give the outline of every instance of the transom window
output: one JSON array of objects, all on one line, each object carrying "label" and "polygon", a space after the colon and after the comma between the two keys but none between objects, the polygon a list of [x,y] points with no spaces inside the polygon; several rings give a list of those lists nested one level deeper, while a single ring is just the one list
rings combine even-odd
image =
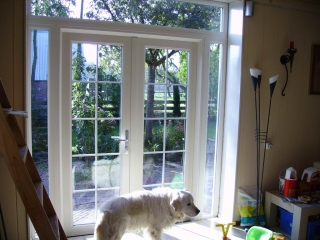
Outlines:
[{"label": "transom window", "polygon": [[215,5],[206,5],[173,0],[132,0],[128,1],[110,0],[67,0],[53,1],[52,5],[44,3],[48,2],[43,0],[41,1],[32,1],[31,10],[31,15],[43,16],[87,19],[104,21],[121,22],[139,24],[155,25],[171,27],[186,28],[220,32],[223,30],[222,26],[223,8]]}]

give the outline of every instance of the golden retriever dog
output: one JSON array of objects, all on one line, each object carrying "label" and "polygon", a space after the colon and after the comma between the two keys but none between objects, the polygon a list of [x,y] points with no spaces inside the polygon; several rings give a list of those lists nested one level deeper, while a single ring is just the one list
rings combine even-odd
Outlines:
[{"label": "golden retriever dog", "polygon": [[139,191],[120,196],[108,202],[105,206],[100,209],[100,213],[95,226],[94,239],[99,240],[120,240],[125,233],[126,230],[143,230],[145,238],[153,240],[161,240],[162,233],[164,229],[171,227],[177,222],[181,222],[186,215],[190,217],[195,217],[201,211],[195,206],[193,197],[188,191],[180,190],[175,190],[168,188],[158,188],[151,191]]}]

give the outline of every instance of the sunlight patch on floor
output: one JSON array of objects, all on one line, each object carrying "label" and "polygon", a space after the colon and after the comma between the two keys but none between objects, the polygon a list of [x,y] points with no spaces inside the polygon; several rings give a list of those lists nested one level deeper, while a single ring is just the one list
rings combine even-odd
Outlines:
[{"label": "sunlight patch on floor", "polygon": [[188,232],[183,229],[180,229],[179,227],[175,227],[168,230],[164,231],[163,238],[161,239],[168,240],[184,240],[186,239],[206,240],[209,238],[205,238],[196,234],[192,232]]},{"label": "sunlight patch on floor", "polygon": [[[185,223],[177,225],[177,228],[181,228],[185,231],[189,231],[188,235],[189,234],[192,232],[192,233],[199,237],[200,236],[202,236],[204,240],[205,239],[221,239],[223,235],[221,231],[221,227],[216,227],[215,224],[212,223],[210,227],[201,225],[195,222],[187,222],[189,223]],[[232,239],[237,240],[243,240],[243,239],[232,236]],[[231,226],[230,229],[231,231]],[[199,238],[194,238],[197,239]]]},{"label": "sunlight patch on floor", "polygon": [[93,236],[91,235],[87,235],[89,236],[85,236],[71,237],[67,239],[69,240],[94,240]]},{"label": "sunlight patch on floor", "polygon": [[205,237],[205,239],[209,239],[222,238],[222,234],[221,231],[215,230],[216,229],[206,227],[196,223],[191,222],[189,223],[180,224],[178,227],[183,229],[186,231],[192,231],[194,234]]},{"label": "sunlight patch on floor", "polygon": [[144,238],[136,234],[132,233],[126,233],[122,238],[122,240],[139,240],[144,239]]},{"label": "sunlight patch on floor", "polygon": [[[215,219],[208,219],[204,220],[190,222],[186,222],[177,224],[171,228],[164,231],[162,238],[162,240],[221,240],[223,235],[222,232],[221,227],[216,227],[215,224],[218,223]],[[234,240],[241,240],[245,239],[245,232],[230,227],[228,237]],[[144,239],[141,234],[132,232],[128,232],[123,236],[122,240],[140,240]],[[88,235],[90,236],[86,236],[69,238],[67,239],[71,240],[93,240],[93,235]]]}]

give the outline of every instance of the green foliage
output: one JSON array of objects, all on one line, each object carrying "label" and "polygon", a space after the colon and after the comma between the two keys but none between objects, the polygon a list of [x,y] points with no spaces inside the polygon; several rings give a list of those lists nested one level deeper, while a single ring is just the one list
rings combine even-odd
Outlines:
[{"label": "green foliage", "polygon": [[150,152],[163,151],[163,146],[164,130],[166,127],[165,144],[165,149],[166,151],[175,150],[183,150],[184,148],[184,121],[182,120],[168,120],[166,124],[166,126],[164,126],[163,121],[158,121],[157,123],[153,123],[152,135],[153,137],[151,141],[150,139],[146,145],[145,143],[144,150],[146,152]]},{"label": "green foliage", "polygon": [[[144,144],[144,151],[147,152],[151,152],[162,151],[163,149],[163,145],[164,141],[163,140],[164,134],[164,130],[163,121],[161,121],[159,120],[156,124],[155,122],[151,125],[153,126],[152,131],[152,139],[149,139],[147,143],[148,144]],[[146,130],[145,133],[146,135]]]},{"label": "green foliage", "polygon": [[[215,31],[220,31],[221,8],[212,6],[213,7],[198,4],[169,0],[164,1],[152,0],[138,1],[140,0],[94,0],[91,5],[91,10],[85,15],[89,18],[110,21],[115,21],[131,23],[135,23],[176,27],[197,29]],[[149,83],[155,83],[156,76],[161,76],[164,72],[161,73],[157,67],[164,63],[166,57],[163,49],[147,49],[146,56],[147,69],[149,70],[147,77]],[[187,79],[187,52],[180,53],[180,65],[179,72],[171,71],[169,69],[161,68],[165,71],[168,71],[168,80],[173,83],[186,83]],[[209,119],[216,119],[217,93],[218,83],[209,90],[210,100],[214,102],[213,107],[209,106]],[[152,102],[147,105],[146,117],[153,117],[154,113],[152,109],[154,98],[154,85],[148,85],[148,102]],[[174,96],[174,116],[181,116],[178,99],[179,93],[179,88],[175,87]],[[145,145],[152,143],[152,122],[147,123],[145,138]],[[219,72],[219,64],[216,69],[210,74],[210,81],[217,81],[217,69]],[[171,56],[178,52],[177,50],[171,50],[167,56]],[[213,65],[220,62],[214,60]],[[170,66],[174,66],[171,61]],[[216,53],[219,53],[219,49]]]},{"label": "green foliage", "polygon": [[[98,110],[97,113],[98,117],[103,117],[104,119],[98,121],[98,138],[97,140],[99,152],[116,152],[118,148],[118,144],[110,136],[119,136],[119,122],[112,119],[114,117],[113,113],[119,115],[119,111],[120,107],[115,107],[120,105],[119,98],[119,91],[113,89],[120,89],[119,84],[111,84],[109,90],[106,86],[106,92],[99,91],[98,98],[98,103],[99,109],[97,108],[94,95],[95,93],[95,88],[87,87],[91,83],[81,82],[74,82],[72,91],[73,95],[72,104],[72,113],[73,119],[90,118],[95,118],[95,111]],[[94,120],[73,120],[72,128],[73,138],[73,153],[94,153],[95,145],[95,128],[96,128]]]},{"label": "green foliage", "polygon": [[90,167],[86,167],[88,168],[83,168],[82,171],[76,171],[74,174],[74,180],[77,186],[77,183],[86,182],[91,182],[92,178],[92,171]]},{"label": "green foliage", "polygon": [[158,0],[93,0],[91,3],[91,8],[85,15],[90,19],[96,19],[108,21],[113,21],[144,24],[165,26],[197,29],[215,31],[220,31],[220,25],[221,9],[217,7],[171,0],[162,1]]},{"label": "green foliage", "polygon": [[186,51],[180,51],[180,55],[179,59],[180,63],[179,72],[177,74],[180,83],[185,84],[187,83],[188,65],[188,52]]},{"label": "green foliage", "polygon": [[215,139],[216,135],[216,121],[212,122],[209,121],[208,123],[207,130],[207,138],[214,139]]},{"label": "green foliage", "polygon": [[90,120],[75,120],[73,121],[72,122],[72,128],[73,140],[76,140],[72,143],[73,147],[74,153],[78,153],[87,154],[94,153],[95,147],[95,131],[94,133],[95,126],[94,121]]},{"label": "green foliage", "polygon": [[31,11],[33,15],[47,16],[56,17],[68,17],[70,13],[70,11],[68,5],[73,4],[71,5],[75,5],[75,0],[62,0],[64,1],[58,0],[32,0],[31,3]]},{"label": "green foliage", "polygon": [[122,71],[121,67],[122,59],[122,48],[121,46],[107,45],[100,45],[99,48],[99,63],[102,68],[99,69],[103,69],[102,73],[106,75],[115,77],[114,79],[110,79],[110,81],[119,81],[122,79],[120,78]]},{"label": "green foliage", "polygon": [[[95,153],[95,129],[98,128],[97,134],[98,153],[119,152],[119,144],[110,137],[119,135],[119,122],[112,119],[120,116],[121,90],[120,82],[121,78],[120,61],[113,60],[121,57],[121,49],[118,47],[100,46],[99,57],[101,61],[98,68],[95,64],[86,65],[86,60],[82,55],[82,48],[81,44],[77,44],[77,50],[73,52],[73,59],[72,64],[74,80],[90,80],[89,76],[96,76],[98,71],[98,82],[97,86],[94,82],[86,81],[75,81],[72,85],[72,114],[73,118],[72,127],[72,150],[74,154],[85,153]],[[96,127],[94,120],[77,120],[85,118],[95,118],[96,114],[100,119]],[[108,64],[109,62],[106,56],[112,54],[113,64]]]},{"label": "green foliage", "polygon": [[184,121],[182,120],[168,120],[168,124],[166,134],[166,150],[184,150]]},{"label": "green foliage", "polygon": [[86,79],[85,68],[85,64],[86,60],[83,56],[82,51],[82,44],[78,43],[79,44],[73,44],[73,46],[76,45],[76,51],[73,51],[72,67],[73,69],[73,80],[84,80]]},{"label": "green foliage", "polygon": [[[32,105],[32,148],[33,156],[35,161],[48,161],[48,141],[47,118],[47,105]],[[67,4],[75,4],[75,0],[65,0],[62,3],[61,0],[31,0],[31,11],[33,15],[45,16],[60,17],[66,17],[70,14]],[[33,55],[33,61],[31,73],[32,92],[31,93],[32,99],[35,99],[36,90],[34,86],[36,64],[38,55],[37,52],[37,30],[33,30],[33,46],[34,50]]]},{"label": "green foliage", "polygon": [[36,162],[44,160],[44,159],[47,160],[48,142],[47,115],[47,106],[45,105],[32,105],[31,113],[32,115],[32,149],[33,157]]},{"label": "green foliage", "polygon": [[211,44],[210,47],[210,56],[209,69],[210,67],[209,76],[209,92],[208,90],[209,98],[208,115],[209,121],[213,121],[216,122],[217,114],[218,96],[219,96],[218,92],[219,88],[219,84],[220,64],[220,44]]},{"label": "green foliage", "polygon": [[[121,66],[122,48],[118,46],[99,45],[98,55],[99,63],[88,64],[82,52],[81,44],[78,44],[73,53],[72,66],[73,70],[72,75],[74,82],[72,86],[72,110],[73,124],[72,145],[73,153],[92,153],[95,147],[95,142],[94,138],[96,125],[90,120],[76,120],[74,119],[101,117],[107,119],[99,122],[98,135],[97,141],[99,152],[116,152],[119,146],[110,136],[119,136],[119,122],[111,119],[120,116],[121,94]],[[154,0],[92,0],[86,16],[91,19],[166,26],[216,31],[220,31],[221,8],[217,7],[171,0],[162,1]],[[174,88],[173,96],[174,108],[173,116],[181,117],[180,104],[180,91],[188,92],[182,84],[187,84],[188,64],[188,52],[179,50],[151,49],[146,50],[146,63],[148,71],[148,83],[155,83],[155,79],[163,79],[167,72],[167,80],[180,86]],[[31,0],[32,13],[36,15],[62,17],[68,17],[70,14],[69,5],[75,5],[75,0]],[[210,52],[210,78],[209,99],[213,103],[209,108],[209,118],[215,121],[217,113],[219,64],[220,45],[212,46]],[[163,128],[156,126],[152,127],[152,121],[148,121],[151,125],[146,127],[145,140],[145,146],[148,151],[155,151],[163,148]],[[166,129],[166,148],[179,150],[181,141],[184,136],[184,131],[175,129],[181,127],[177,121]],[[148,107],[153,106],[155,92],[153,85],[148,85]],[[96,85],[90,82],[90,77],[98,75],[98,80],[106,83]],[[173,56],[178,55],[180,67],[176,67]],[[146,111],[146,117],[153,117],[152,107]],[[169,62],[168,67],[164,64],[167,58]]]}]

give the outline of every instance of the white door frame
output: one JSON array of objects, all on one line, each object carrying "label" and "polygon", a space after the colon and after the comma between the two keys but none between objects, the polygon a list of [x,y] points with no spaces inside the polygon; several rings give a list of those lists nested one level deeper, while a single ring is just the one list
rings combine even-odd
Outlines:
[{"label": "white door frame", "polygon": [[[199,143],[194,146],[194,158],[202,161],[205,154],[205,140],[198,141],[206,130],[206,118],[205,114],[199,115],[199,109],[205,109],[206,102],[203,97],[207,90],[206,85],[208,74],[208,56],[207,52],[201,53],[206,49],[210,42],[222,44],[224,49],[223,54],[223,59],[226,59],[227,53],[227,32],[225,31],[220,33],[196,30],[171,28],[156,26],[142,26],[129,24],[108,22],[100,22],[88,20],[70,19],[52,18],[37,16],[28,16],[27,27],[27,62],[30,62],[30,29],[45,29],[49,31],[49,60],[48,97],[48,124],[49,158],[50,198],[63,225],[62,212],[63,212],[62,195],[62,186],[61,182],[62,174],[62,167],[60,159],[60,152],[61,144],[59,144],[62,134],[61,125],[59,124],[60,114],[59,107],[60,103],[59,94],[61,86],[59,80],[61,77],[61,64],[62,56],[61,43],[62,34],[68,32],[92,33],[99,35],[114,35],[145,38],[169,39],[195,42],[198,46],[198,65],[202,70],[197,72],[197,79],[198,83],[196,101],[197,114],[195,127],[198,131],[195,135],[196,140]],[[193,193],[198,202],[202,205],[201,201],[203,194],[203,182],[199,185],[194,185],[189,190],[196,189]],[[204,164],[195,165],[191,175],[195,179],[201,179],[203,170],[199,170]],[[221,163],[222,156],[219,156],[217,160],[215,179],[220,179]],[[214,213],[215,215],[218,211],[219,193],[214,195],[215,208]],[[28,119],[28,144],[31,143],[30,119]],[[226,62],[222,61],[222,74],[225,79]],[[138,86],[132,84],[131,89],[133,93],[140,91]],[[138,102],[144,100],[131,96],[131,102]],[[130,189],[138,189],[139,185],[130,183]],[[144,127],[132,123],[130,128],[134,127],[142,129]],[[27,86],[27,96],[30,96],[30,82]],[[29,97],[27,100],[27,110],[31,109]],[[30,76],[30,70],[27,66],[25,75]],[[131,141],[131,149],[139,143]],[[221,114],[220,122],[223,122],[224,114]],[[221,99],[224,99],[224,90],[222,90],[222,95]],[[131,50],[135,53],[138,49],[135,48]],[[225,14],[224,20],[227,20],[227,14]],[[224,108],[222,102],[220,111]],[[140,77],[133,74],[133,78]],[[136,173],[133,169],[130,174]],[[224,89],[225,82],[221,86]],[[138,41],[133,38],[133,42]]]},{"label": "white door frame", "polygon": [[[185,187],[192,191],[194,176],[194,149],[195,131],[194,133],[197,78],[197,43],[193,42],[166,40],[143,38],[133,38],[132,43],[131,38],[125,37],[70,33],[62,33],[62,57],[60,98],[61,102],[60,106],[61,112],[60,116],[61,136],[61,155],[62,176],[61,180],[62,192],[62,220],[65,231],[68,236],[91,234],[95,225],[91,224],[83,226],[73,226],[73,217],[72,191],[71,136],[71,60],[72,42],[111,44],[121,44],[123,48],[123,68],[123,90],[122,94],[126,100],[122,100],[121,123],[121,129],[125,130],[129,130],[129,154],[124,154],[124,143],[122,143],[120,151],[121,155],[121,180],[120,188],[122,194],[142,189],[143,163],[143,140],[144,124],[143,117],[144,105],[145,51],[147,47],[179,49],[189,51],[188,85],[187,116],[186,148],[184,165]],[[122,131],[120,138],[124,138],[124,131]],[[131,43],[133,53],[131,56]]]}]

